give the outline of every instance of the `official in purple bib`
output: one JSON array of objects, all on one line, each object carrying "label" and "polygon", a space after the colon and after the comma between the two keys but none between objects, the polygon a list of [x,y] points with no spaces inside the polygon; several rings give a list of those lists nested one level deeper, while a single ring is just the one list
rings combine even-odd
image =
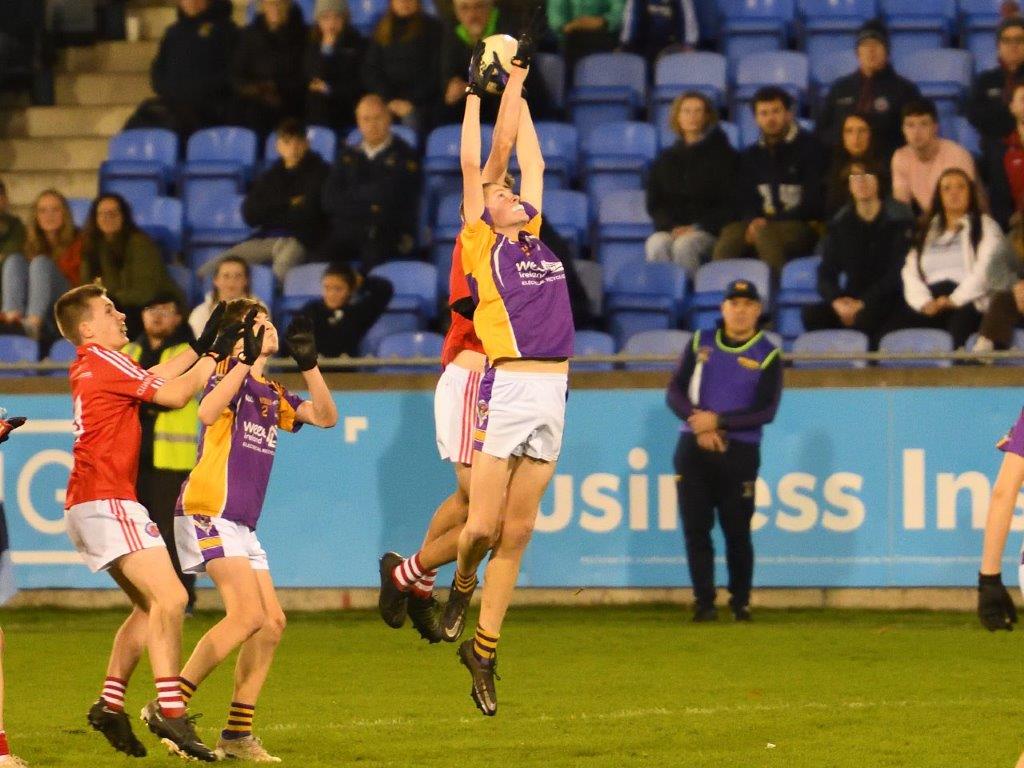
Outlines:
[{"label": "official in purple bib", "polygon": [[755,284],[739,279],[728,285],[721,308],[723,320],[714,332],[695,331],[668,386],[667,404],[683,422],[674,460],[688,565],[696,603],[694,621],[717,620],[713,546],[711,536],[716,511],[725,538],[731,610],[736,621],[749,621],[754,559],[751,530],[763,426],[774,420],[782,391],[782,365],[777,347],[757,328],[763,305]]}]

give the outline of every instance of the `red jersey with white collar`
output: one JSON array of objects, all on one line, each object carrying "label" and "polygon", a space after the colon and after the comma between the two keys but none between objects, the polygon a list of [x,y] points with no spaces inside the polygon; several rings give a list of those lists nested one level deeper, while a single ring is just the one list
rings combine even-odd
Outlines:
[{"label": "red jersey with white collar", "polygon": [[[442,367],[447,366],[463,349],[485,354],[482,343],[475,333],[473,322],[456,312],[452,311],[450,327],[444,341],[442,353]],[[466,276],[463,270],[461,254],[462,250],[461,241],[457,237],[453,251],[449,287],[450,291],[449,306],[462,298],[472,297]]]},{"label": "red jersey with white collar", "polygon": [[132,358],[118,351],[110,350],[96,344],[85,344],[77,348],[77,358],[69,370],[74,412],[74,431],[73,464],[66,493],[65,508],[89,501],[104,499],[137,500],[135,488],[138,470],[141,438],[141,427],[138,414],[140,402],[151,402],[157,390],[164,384],[164,380],[140,367]]}]

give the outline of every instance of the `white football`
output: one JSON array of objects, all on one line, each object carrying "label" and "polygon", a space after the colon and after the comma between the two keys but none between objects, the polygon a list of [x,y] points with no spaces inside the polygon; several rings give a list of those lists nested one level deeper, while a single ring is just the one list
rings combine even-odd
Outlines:
[{"label": "white football", "polygon": [[487,83],[486,88],[487,92],[497,95],[501,93],[512,66],[511,62],[517,50],[518,44],[516,39],[508,35],[502,34],[495,34],[483,39],[484,49],[479,65],[481,79],[484,72],[492,63],[496,63],[499,68],[501,76],[500,83],[496,83],[492,80]]}]

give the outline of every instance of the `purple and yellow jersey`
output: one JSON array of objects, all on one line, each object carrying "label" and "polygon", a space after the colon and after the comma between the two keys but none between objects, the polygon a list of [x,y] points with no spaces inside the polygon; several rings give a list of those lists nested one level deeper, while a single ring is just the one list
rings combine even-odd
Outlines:
[{"label": "purple and yellow jersey", "polygon": [[[296,414],[302,399],[290,393],[277,383],[258,379],[249,374],[228,406],[213,424],[203,428],[200,434],[197,464],[183,485],[177,503],[176,514],[195,516],[221,517],[254,529],[260,516],[274,458],[279,429],[295,433],[301,426]],[[204,398],[237,362],[232,359],[220,364],[205,388]]]},{"label": "purple and yellow jersey", "polygon": [[573,355],[574,328],[563,264],[540,240],[541,217],[531,205],[523,203],[530,218],[515,242],[495,232],[481,219],[466,224],[460,234],[463,266],[478,303],[473,320],[476,332],[490,361],[513,358],[562,359]]},{"label": "purple and yellow jersey", "polygon": [[997,442],[997,448],[1005,452],[1014,453],[1024,457],[1024,411],[1023,409],[1016,422],[1006,435]]}]

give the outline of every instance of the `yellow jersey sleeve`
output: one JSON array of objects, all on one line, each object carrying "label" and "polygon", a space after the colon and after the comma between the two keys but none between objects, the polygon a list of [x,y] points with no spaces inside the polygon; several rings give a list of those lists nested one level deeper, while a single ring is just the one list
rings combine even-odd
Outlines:
[{"label": "yellow jersey sleeve", "polygon": [[494,240],[494,234],[490,227],[480,219],[466,223],[459,236],[462,248],[461,260],[464,274],[471,274],[481,261],[486,259]]},{"label": "yellow jersey sleeve", "polygon": [[538,212],[523,228],[522,230],[535,237],[540,237],[540,232],[542,224],[542,215]]}]

